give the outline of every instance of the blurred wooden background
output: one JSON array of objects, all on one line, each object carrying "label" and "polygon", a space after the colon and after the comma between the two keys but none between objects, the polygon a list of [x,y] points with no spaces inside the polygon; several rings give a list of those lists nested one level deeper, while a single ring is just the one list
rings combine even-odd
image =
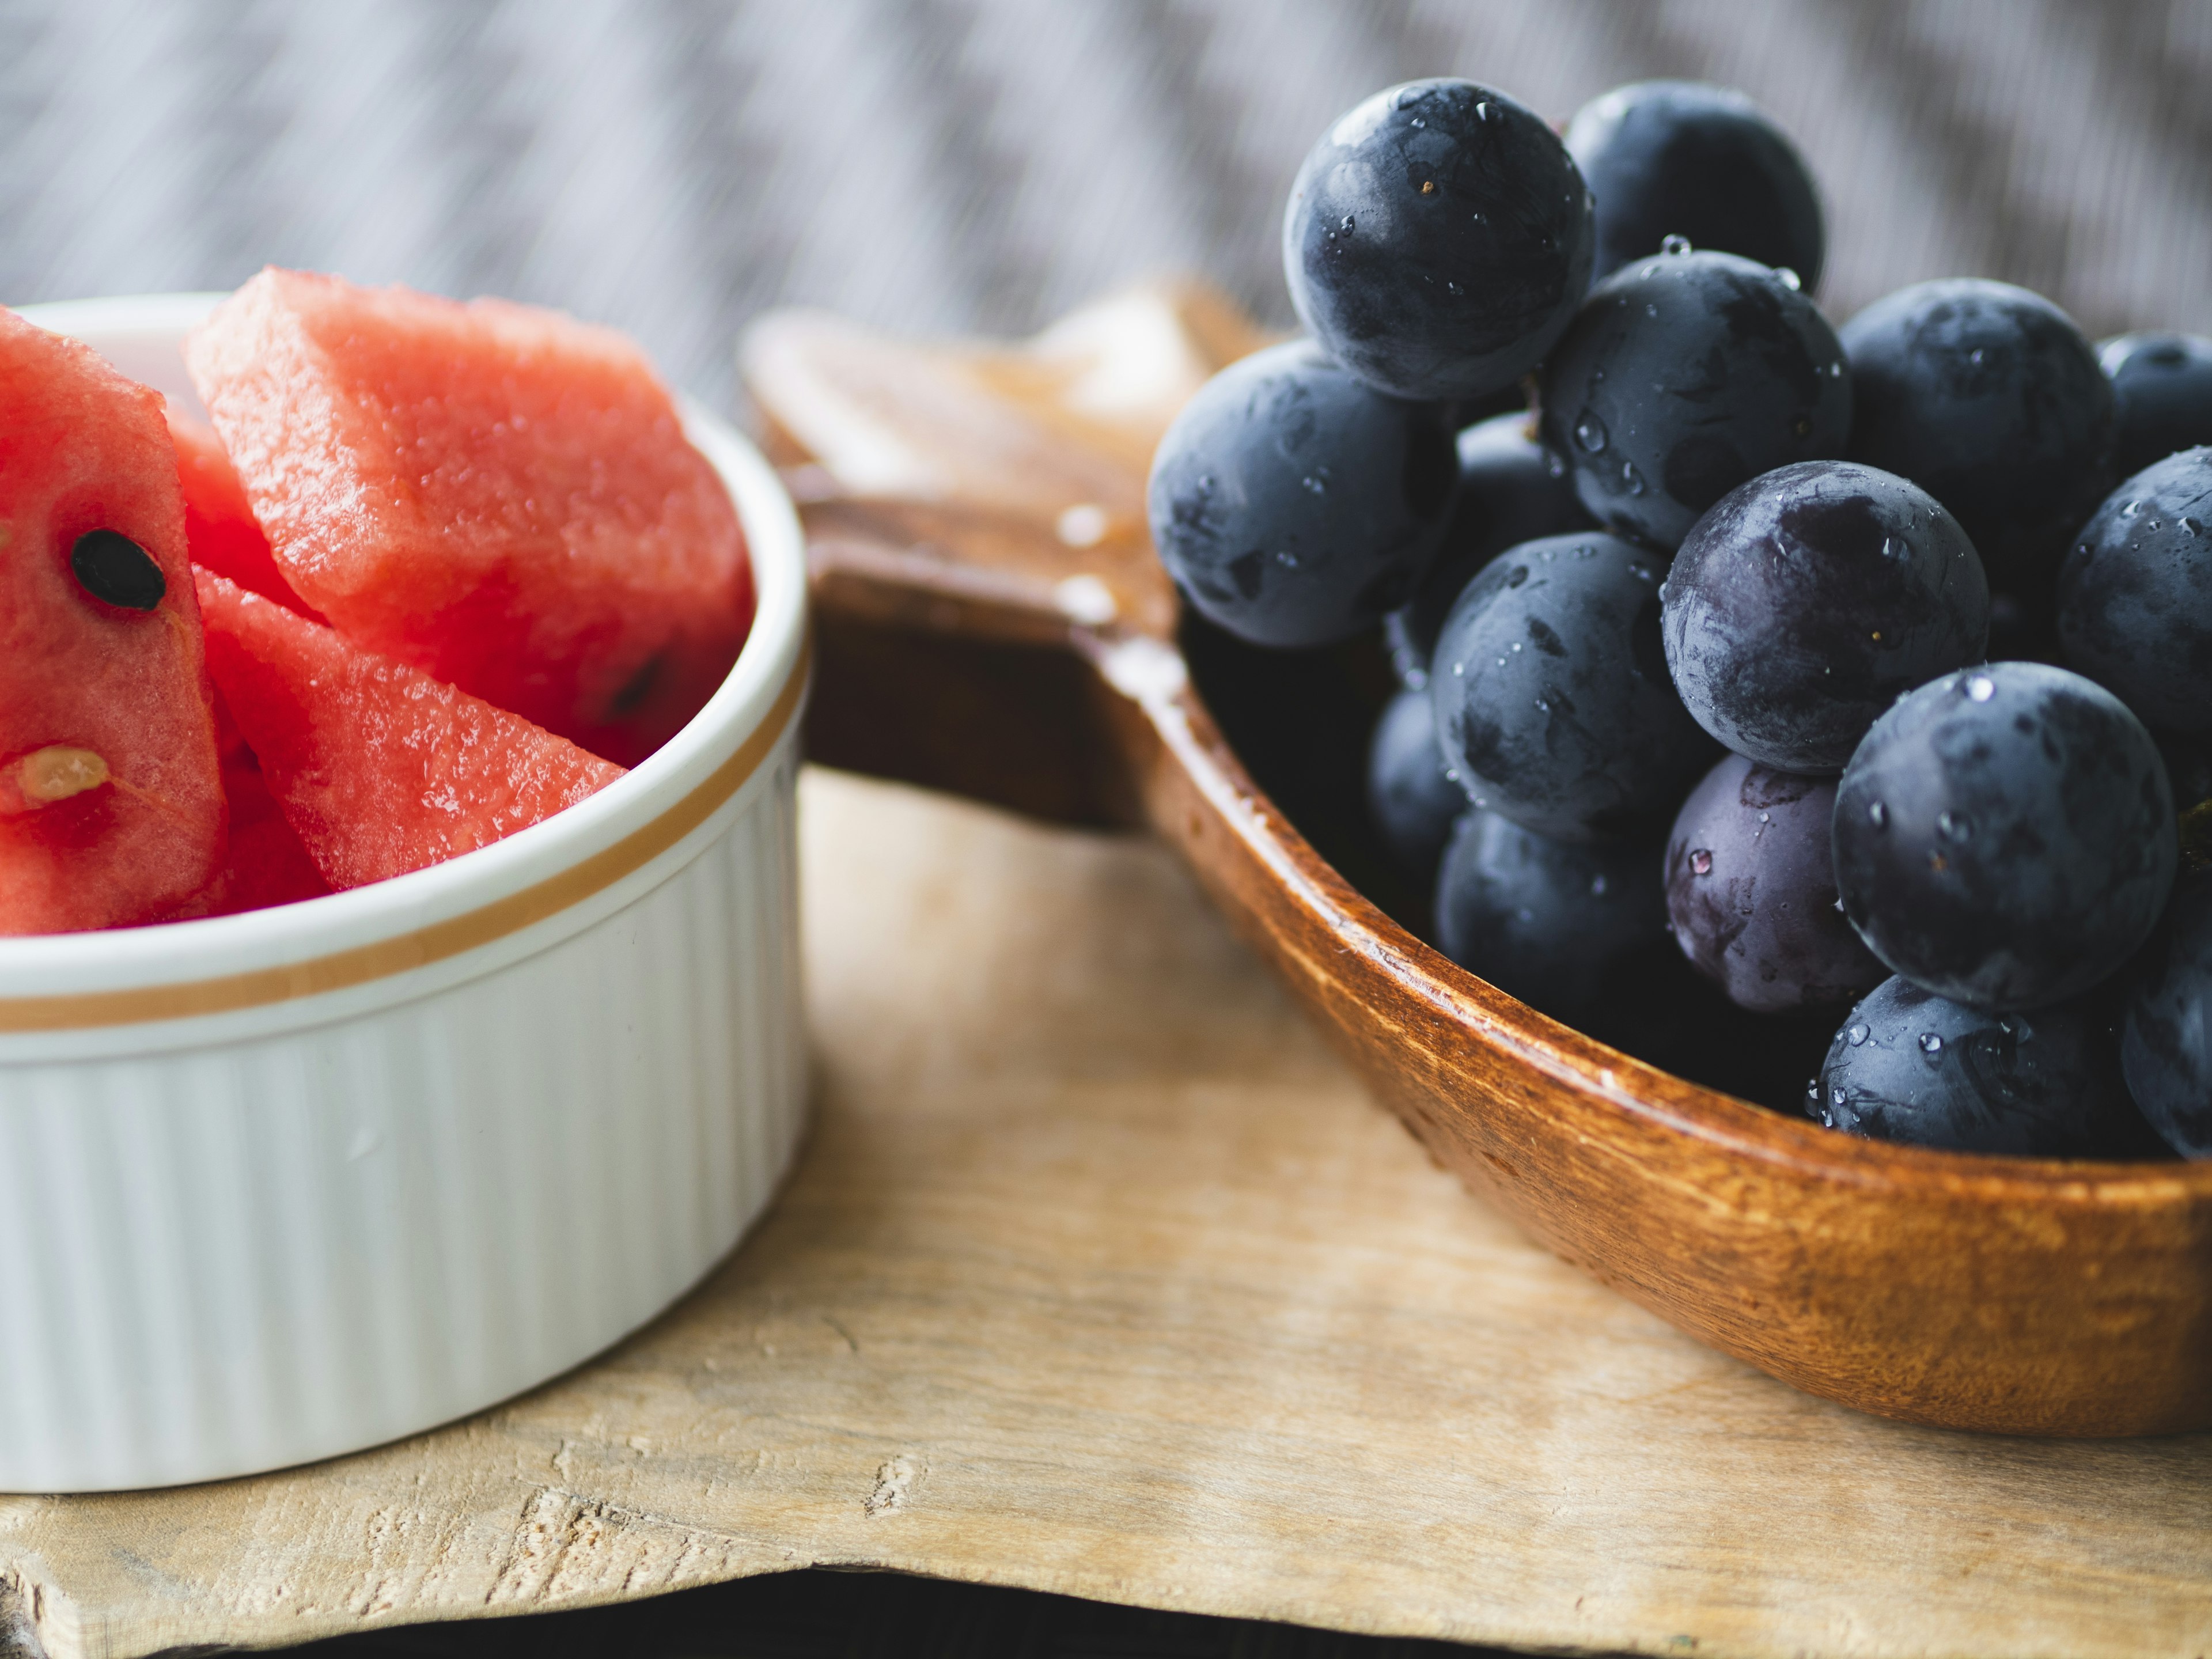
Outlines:
[{"label": "blurred wooden background", "polygon": [[1656,75],[1720,79],[1748,89],[1798,137],[1828,193],[1832,250],[1826,302],[1838,318],[1892,287],[1937,275],[1999,276],[2050,294],[2094,334],[2160,323],[2212,332],[2212,5],[2199,0],[0,0],[0,300],[232,285],[270,260],[462,295],[492,292],[557,305],[634,331],[688,389],[727,406],[732,337],[750,314],[776,302],[817,303],[898,330],[1024,331],[1103,289],[1165,269],[1208,273],[1273,323],[1290,320],[1275,246],[1284,194],[1305,148],[1332,117],[1374,88],[1413,76],[1456,72],[1492,83],[1557,120],[1612,83]]}]

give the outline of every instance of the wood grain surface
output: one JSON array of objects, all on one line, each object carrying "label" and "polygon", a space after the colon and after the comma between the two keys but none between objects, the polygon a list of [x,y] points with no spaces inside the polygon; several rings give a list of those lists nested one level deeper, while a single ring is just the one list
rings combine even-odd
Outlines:
[{"label": "wood grain surface", "polygon": [[753,1238],[678,1310],[599,1363],[477,1420],[332,1465],[204,1489],[87,1499],[0,1499],[0,1565],[27,1652],[118,1659],[192,1644],[273,1644],[380,1624],[572,1607],[818,1562],[871,1565],[1155,1606],[1553,1650],[1735,1656],[2203,1656],[2212,1646],[2212,1437],[2056,1444],[1915,1429],[1827,1405],[1710,1351],[1562,1264],[1462,1192],[1358,1086],[1156,843],[1036,827],[942,798],[816,770],[803,786],[805,917],[821,1119],[789,1189]]}]

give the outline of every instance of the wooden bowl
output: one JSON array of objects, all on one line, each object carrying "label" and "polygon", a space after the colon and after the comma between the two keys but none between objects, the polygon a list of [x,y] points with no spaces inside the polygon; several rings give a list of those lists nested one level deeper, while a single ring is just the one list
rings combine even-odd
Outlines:
[{"label": "wooden bowl", "polygon": [[2212,1427],[2212,1162],[2117,1164],[1964,1155],[1865,1142],[1669,1073],[1541,1015],[1449,962],[1349,884],[1259,787],[1193,678],[1191,639],[1144,532],[1142,485],[1153,441],[1185,395],[1260,337],[1218,297],[1183,288],[1123,295],[1017,347],[913,345],[812,313],[781,313],[756,325],[742,352],[745,377],[805,519],[820,660],[809,742],[817,760],[951,789],[1060,822],[1150,827],[1176,848],[1224,912],[1432,1155],[1563,1258],[1703,1340],[1805,1389],[1870,1412],[1952,1428],[2053,1436],[2142,1435]]}]

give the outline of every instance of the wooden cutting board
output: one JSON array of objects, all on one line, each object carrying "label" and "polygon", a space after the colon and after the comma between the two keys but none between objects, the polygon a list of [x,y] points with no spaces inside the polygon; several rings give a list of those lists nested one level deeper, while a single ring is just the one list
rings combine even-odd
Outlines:
[{"label": "wooden cutting board", "polygon": [[210,1488],[88,1499],[0,1498],[0,1651],[127,1657],[182,1645],[275,1645],[375,1625],[570,1607],[814,1564],[882,1567],[1167,1607],[1555,1650],[1709,1655],[2203,1655],[2212,1651],[2212,1437],[2104,1443],[1984,1439],[1881,1422],[1808,1397],[1705,1349],[1542,1253],[1468,1196],[1361,1092],[1157,846],[1037,827],[945,799],[817,770],[803,787],[807,955],[818,1065],[818,1127],[787,1191],[755,1236],[677,1310],[593,1365],[479,1419],[351,1460]]}]

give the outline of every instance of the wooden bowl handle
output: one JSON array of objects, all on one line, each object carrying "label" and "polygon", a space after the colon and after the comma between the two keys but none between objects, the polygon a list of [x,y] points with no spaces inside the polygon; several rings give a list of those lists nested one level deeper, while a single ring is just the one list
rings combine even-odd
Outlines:
[{"label": "wooden bowl handle", "polygon": [[1130,696],[1136,684],[1173,694],[1184,678],[1174,646],[1176,601],[1145,528],[1144,486],[1152,447],[1177,408],[1217,368],[1265,338],[1219,295],[1188,283],[1158,285],[1103,301],[1019,344],[915,343],[815,313],[773,313],[749,330],[739,359],[769,455],[784,470],[807,532],[818,668],[806,733],[810,756],[826,763],[949,790],[1055,822],[1129,828],[1147,821],[1143,776],[1158,751]]}]

